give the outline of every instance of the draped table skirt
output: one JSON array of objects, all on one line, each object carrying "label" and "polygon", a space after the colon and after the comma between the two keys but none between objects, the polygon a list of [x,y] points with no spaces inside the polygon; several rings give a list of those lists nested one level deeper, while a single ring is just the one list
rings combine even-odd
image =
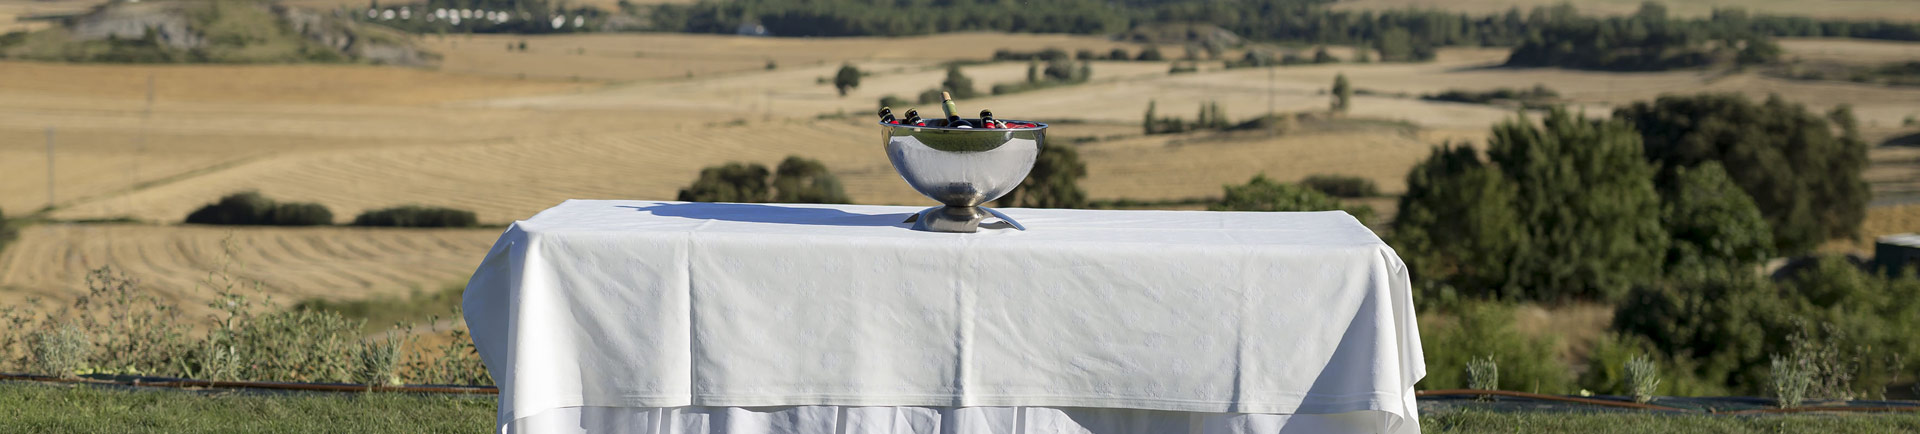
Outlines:
[{"label": "draped table skirt", "polygon": [[508,434],[528,433],[597,434],[1160,434],[1277,434],[1308,433],[1385,433],[1394,420],[1392,414],[1376,411],[1300,415],[1209,413],[1102,408],[1054,407],[787,406],[783,407],[568,407],[553,409],[514,421],[503,429]]},{"label": "draped table skirt", "polygon": [[919,208],[842,205],[741,204],[575,200],[509,226],[470,280],[463,297],[464,319],[500,393],[497,429],[508,432],[683,433],[1118,433],[1419,432],[1413,386],[1425,373],[1406,267],[1390,247],[1352,216],[1339,211],[1292,213],[1003,209],[1028,227],[963,234],[917,232],[901,222]]}]

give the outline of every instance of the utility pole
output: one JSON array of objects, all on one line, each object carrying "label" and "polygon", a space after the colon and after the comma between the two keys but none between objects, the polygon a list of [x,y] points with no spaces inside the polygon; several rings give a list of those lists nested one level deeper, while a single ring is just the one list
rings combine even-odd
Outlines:
[{"label": "utility pole", "polygon": [[53,208],[56,202],[55,189],[55,127],[46,127],[46,134],[47,166],[47,185],[48,197],[46,207],[49,209]]},{"label": "utility pole", "polygon": [[[131,169],[128,173],[128,180],[127,185],[133,186],[138,184],[140,177],[140,166],[147,144],[147,138],[150,120],[155,99],[155,78],[153,74],[149,73],[147,81],[146,103],[141,116],[140,126],[135,145],[135,150],[131,164]],[[127,210],[130,215],[132,211],[132,195],[125,195]]]},{"label": "utility pole", "polygon": [[1269,106],[1269,110],[1267,114],[1266,124],[1269,135],[1275,135],[1276,127],[1279,120],[1275,117],[1275,98],[1274,87],[1275,73],[1273,65],[1267,65],[1266,68],[1268,72],[1268,84],[1267,89]]}]

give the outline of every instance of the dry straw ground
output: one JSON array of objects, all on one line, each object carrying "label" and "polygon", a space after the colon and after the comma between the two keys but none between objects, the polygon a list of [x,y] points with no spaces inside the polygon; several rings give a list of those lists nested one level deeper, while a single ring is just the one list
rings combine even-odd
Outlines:
[{"label": "dry straw ground", "polygon": [[[86,267],[116,264],[168,294],[182,294],[215,263],[218,241],[233,233],[248,274],[285,298],[349,298],[435,287],[468,274],[498,230],[437,231],[186,227],[174,225],[194,208],[233,191],[256,190],[280,200],[323,202],[343,221],[364,209],[412,203],[473,209],[485,223],[508,223],[569,198],[669,199],[703,167],[734,160],[772,164],[788,154],[817,158],[840,175],[856,202],[890,204],[924,204],[888,167],[867,116],[881,95],[911,96],[940,82],[943,60],[985,58],[996,48],[1108,49],[1118,45],[1104,39],[1078,36],[962,34],[908,39],[772,39],[701,35],[622,34],[427,38],[448,57],[439,70],[362,66],[117,66],[0,62],[0,208],[17,215],[46,206],[45,128],[57,128],[56,208],[48,216],[61,219],[137,218],[148,225],[50,224],[26,228],[20,242],[0,256],[0,304],[34,294],[56,297],[77,287]],[[1084,185],[1095,198],[1170,199],[1217,195],[1221,186],[1264,173],[1286,180],[1316,173],[1355,174],[1375,179],[1388,194],[1402,191],[1405,171],[1440,140],[1481,140],[1489,124],[1513,116],[1508,108],[1420,101],[1416,95],[1454,88],[1477,89],[1546,84],[1597,116],[1610,106],[1669,92],[1716,90],[1779,94],[1821,109],[1850,102],[1874,135],[1897,135],[1900,119],[1920,112],[1920,89],[1786,81],[1748,73],[1690,71],[1628,74],[1492,67],[1504,59],[1500,49],[1448,49],[1433,63],[1301,66],[1268,70],[1222,70],[1212,62],[1196,74],[1168,75],[1166,63],[1095,62],[1092,83],[960,102],[966,110],[989,106],[1003,117],[1057,122],[1054,139],[1098,138],[1079,146],[1090,172]],[[1329,83],[1341,72],[1367,93],[1356,98],[1352,117],[1374,123],[1276,136],[1262,134],[1141,136],[1138,122],[1150,100],[1166,115],[1192,117],[1202,101],[1218,101],[1231,117],[1325,109]],[[1810,56],[1904,56],[1908,47],[1855,41],[1791,41],[1788,50]],[[977,87],[1024,79],[1025,63],[966,66]],[[844,99],[822,83],[844,61],[874,73]],[[1910,178],[1894,157],[1878,172],[1897,183]],[[148,76],[156,85],[152,115],[144,116]],[[505,49],[523,38],[529,42],[525,53]],[[1418,130],[1395,126],[1390,120],[1410,121]]]}]

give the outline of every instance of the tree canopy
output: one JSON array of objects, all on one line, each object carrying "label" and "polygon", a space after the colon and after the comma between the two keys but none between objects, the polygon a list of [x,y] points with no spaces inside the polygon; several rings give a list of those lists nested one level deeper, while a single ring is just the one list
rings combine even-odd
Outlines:
[{"label": "tree canopy", "polygon": [[1079,160],[1077,151],[1069,145],[1050,144],[1042,147],[1033,167],[1026,178],[1013,190],[998,200],[1000,205],[1033,208],[1086,208],[1088,200],[1086,195],[1077,182],[1087,175],[1086,166]]},{"label": "tree canopy", "polygon": [[850,63],[842,66],[837,72],[833,80],[833,84],[841,96],[845,96],[850,89],[857,88],[860,84],[862,72]]},{"label": "tree canopy", "polygon": [[1772,243],[1781,253],[1796,254],[1809,251],[1827,239],[1853,236],[1864,217],[1871,192],[1860,176],[1867,163],[1865,143],[1853,132],[1851,115],[1842,110],[1825,117],[1774,96],[1759,105],[1738,94],[1666,95],[1651,103],[1642,102],[1617,110],[1614,117],[1630,122],[1642,135],[1646,157],[1660,168],[1662,185],[1674,183],[1676,170],[1718,161],[1733,181],[1755,202],[1773,233]]},{"label": "tree canopy", "polygon": [[[704,168],[693,184],[679,191],[676,200],[695,202],[725,202],[748,203],[782,202],[787,203],[850,203],[840,182],[818,161],[790,155],[777,166],[777,172],[771,173],[764,166],[757,163],[731,162],[723,165]],[[774,176],[770,183],[768,178],[770,174]]]},{"label": "tree canopy", "polygon": [[1369,206],[1347,206],[1335,197],[1310,187],[1296,184],[1277,182],[1259,173],[1246,184],[1225,186],[1223,196],[1218,202],[1207,205],[1210,211],[1317,211],[1344,210],[1363,222],[1372,221],[1373,213]]},{"label": "tree canopy", "polygon": [[1443,146],[1409,173],[1407,194],[1401,199],[1401,217],[1395,221],[1396,238],[1425,277],[1476,293],[1531,300],[1615,299],[1636,283],[1658,275],[1668,240],[1661,222],[1660,198],[1652,182],[1653,167],[1642,158],[1638,137],[1624,122],[1583,119],[1563,109],[1554,109],[1538,127],[1524,116],[1495,126],[1483,163],[1471,148]]},{"label": "tree canopy", "polygon": [[774,193],[773,202],[792,203],[847,203],[851,202],[839,180],[820,162],[796,156],[789,156],[778,165],[772,185]]}]

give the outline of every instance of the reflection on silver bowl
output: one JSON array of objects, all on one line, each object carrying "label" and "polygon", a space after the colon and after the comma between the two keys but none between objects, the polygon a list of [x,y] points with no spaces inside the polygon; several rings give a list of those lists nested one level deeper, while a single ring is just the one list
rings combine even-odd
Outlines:
[{"label": "reflection on silver bowl", "polygon": [[[927,127],[897,125],[882,123],[888,157],[896,171],[918,192],[944,204],[921,212],[908,220],[915,223],[914,229],[941,232],[975,232],[987,216],[997,217],[1014,228],[1024,230],[1023,226],[995,210],[979,206],[1005,195],[1026,178],[1044,142],[1045,124],[1030,128],[995,129],[975,128],[947,128],[945,120],[930,120]],[[980,119],[966,119],[972,124],[979,125]]]}]

